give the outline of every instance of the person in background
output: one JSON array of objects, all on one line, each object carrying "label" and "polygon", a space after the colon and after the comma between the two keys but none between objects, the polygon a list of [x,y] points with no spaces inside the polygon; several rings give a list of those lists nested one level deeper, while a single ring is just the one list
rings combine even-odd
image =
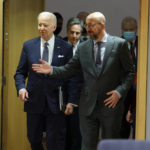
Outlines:
[{"label": "person in background", "polygon": [[86,18],[89,14],[88,12],[82,11],[78,13],[76,17],[80,19],[82,22],[83,29],[82,30],[82,34],[80,38],[80,39],[84,41],[88,39],[89,37],[86,30],[85,26]]},{"label": "person in background", "polygon": [[[104,15],[100,12],[95,12],[88,15],[86,19],[86,29],[91,39],[89,39],[79,45],[76,52],[74,56],[65,66],[57,67],[50,65],[44,60],[40,59],[41,64],[33,64],[32,68],[36,73],[40,73],[49,74],[49,78],[63,78],[68,77],[76,73],[80,68],[83,73],[83,84],[79,104],[79,109],[80,127],[82,138],[82,150],[96,150],[99,137],[99,129],[101,128],[101,133],[102,139],[115,138],[120,138],[120,130],[122,118],[123,110],[124,98],[127,92],[131,86],[133,82],[135,73],[134,71],[134,67],[129,51],[127,43],[124,39],[118,37],[112,36],[107,33],[105,28],[106,20]],[[127,73],[123,80],[122,76],[122,72]]]},{"label": "person in background", "polygon": [[136,74],[134,80],[134,82],[132,86],[127,94],[126,98],[125,99],[125,109],[123,118],[122,122],[121,133],[121,138],[129,138],[130,134],[131,124],[133,128],[132,137],[135,138],[135,127],[136,109],[136,94],[137,76],[137,66],[138,48],[138,44],[137,27],[137,23],[136,19],[130,16],[128,16],[123,19],[121,24],[122,34],[122,38],[126,39],[128,41],[128,45],[133,62],[135,66]]},{"label": "person in background", "polygon": [[62,37],[58,34],[62,31],[63,23],[63,19],[62,15],[58,12],[54,12],[53,14],[55,15],[57,19],[57,23],[56,30],[54,32],[55,35],[61,38]]},{"label": "person in background", "polygon": [[[81,137],[79,125],[79,118],[78,107],[74,107],[74,111],[72,115],[67,116],[67,131],[66,146],[66,150],[81,150]],[[79,18],[70,18],[67,23],[67,37],[64,38],[67,42],[73,45],[73,55],[75,55],[78,46],[82,41],[80,39],[82,31],[82,26],[81,22]],[[79,101],[81,89],[82,83],[83,81],[82,76],[82,72],[78,72],[75,76],[76,79],[78,83],[78,90],[77,101]]]},{"label": "person in background", "polygon": [[76,51],[78,46],[81,42],[83,42],[80,38],[82,34],[82,30],[83,28],[82,23],[79,18],[77,18],[73,17],[75,18],[70,18],[67,23],[67,28],[66,26],[67,30],[67,37],[66,37],[63,39],[73,45],[73,53],[74,55]]},{"label": "person in background", "polygon": [[[42,142],[43,128],[45,128],[46,134],[46,142],[47,150],[64,150],[65,146],[66,128],[65,115],[70,115],[73,111],[73,104],[76,104],[74,100],[76,93],[76,88],[73,79],[50,79],[47,75],[43,74],[39,74],[35,73],[32,69],[32,64],[38,63],[40,58],[44,60],[49,64],[56,66],[60,66],[64,65],[69,61],[72,56],[72,46],[63,40],[55,36],[54,32],[56,28],[56,17],[53,13],[47,12],[41,12],[38,17],[38,29],[40,37],[35,38],[25,42],[23,46],[21,55],[19,63],[14,77],[17,90],[20,99],[24,104],[24,111],[27,112],[27,134],[32,150],[44,150],[43,147]],[[68,96],[67,103],[63,113],[60,107],[59,91],[60,87]],[[27,86],[25,84],[28,77]]]}]

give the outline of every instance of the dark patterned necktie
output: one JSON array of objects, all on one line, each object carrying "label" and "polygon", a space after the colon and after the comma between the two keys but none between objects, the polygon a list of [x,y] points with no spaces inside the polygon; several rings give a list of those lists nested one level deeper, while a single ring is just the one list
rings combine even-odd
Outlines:
[{"label": "dark patterned necktie", "polygon": [[96,65],[98,71],[101,67],[101,46],[102,42],[97,42],[98,48],[96,58]]},{"label": "dark patterned necktie", "polygon": [[48,62],[49,58],[49,53],[48,44],[49,43],[45,42],[44,47],[42,58],[44,60],[47,62]]},{"label": "dark patterned necktie", "polygon": [[135,59],[135,54],[134,50],[135,48],[133,43],[131,41],[130,43],[130,52],[132,56],[133,59]]}]

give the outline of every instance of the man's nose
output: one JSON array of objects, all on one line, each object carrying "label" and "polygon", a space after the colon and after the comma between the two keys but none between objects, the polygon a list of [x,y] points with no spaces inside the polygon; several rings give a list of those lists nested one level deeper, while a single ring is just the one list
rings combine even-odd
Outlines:
[{"label": "man's nose", "polygon": [[43,25],[39,28],[42,30],[44,30],[44,26]]},{"label": "man's nose", "polygon": [[75,33],[73,33],[73,37],[76,37],[78,35]]}]

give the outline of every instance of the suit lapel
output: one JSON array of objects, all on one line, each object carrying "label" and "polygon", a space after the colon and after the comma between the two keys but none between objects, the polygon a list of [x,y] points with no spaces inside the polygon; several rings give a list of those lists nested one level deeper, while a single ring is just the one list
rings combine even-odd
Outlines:
[{"label": "suit lapel", "polygon": [[106,43],[106,47],[104,57],[102,64],[102,66],[101,70],[98,75],[101,75],[106,65],[106,63],[111,53],[114,43],[114,41],[111,36],[108,35],[107,42]]},{"label": "suit lapel", "polygon": [[94,45],[93,40],[90,39],[89,44],[87,44],[87,50],[86,48],[87,52],[87,58],[85,59],[88,59],[90,63],[88,65],[87,63],[88,66],[88,70],[93,74],[91,75],[97,76],[96,65],[95,64],[94,51]]},{"label": "suit lapel", "polygon": [[31,54],[30,52],[32,61],[34,61],[34,63],[39,63],[39,59],[41,58],[40,48],[41,44],[40,46],[41,42],[41,38],[39,36],[34,42],[34,44],[32,48],[31,49]]},{"label": "suit lapel", "polygon": [[57,57],[59,52],[58,49],[59,49],[58,42],[56,39],[56,38],[55,36],[55,41],[54,46],[53,55],[51,64],[55,66],[55,61]]},{"label": "suit lapel", "polygon": [[[40,52],[41,46],[41,37],[37,37],[39,38],[35,39],[33,46],[32,48],[31,46],[31,52],[30,50],[31,54],[30,52],[31,56],[30,58],[33,63],[35,63],[39,64],[40,63],[39,60],[41,57],[41,50]],[[38,76],[45,76],[42,74],[38,74]]]},{"label": "suit lapel", "polygon": [[64,52],[62,48],[60,40],[55,36],[55,40],[54,47],[52,60],[51,65],[56,66],[54,65],[58,64],[58,60],[59,58],[57,57],[61,56],[59,57],[64,57]]},{"label": "suit lapel", "polygon": [[40,58],[41,58],[41,54],[40,50],[41,44],[41,38],[39,38],[37,44],[37,57]]}]

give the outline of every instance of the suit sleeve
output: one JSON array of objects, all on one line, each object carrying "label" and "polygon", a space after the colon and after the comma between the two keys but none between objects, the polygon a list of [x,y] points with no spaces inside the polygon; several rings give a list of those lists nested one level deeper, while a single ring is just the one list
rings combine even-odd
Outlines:
[{"label": "suit sleeve", "polygon": [[126,42],[123,42],[120,49],[119,50],[119,57],[121,65],[121,66],[123,69],[124,76],[123,79],[122,84],[117,87],[116,90],[122,95],[120,96],[125,96],[128,90],[129,90],[133,83],[135,74],[135,65],[134,67],[133,62],[131,56],[129,52],[128,46]]},{"label": "suit sleeve", "polygon": [[73,57],[66,65],[59,67],[53,67],[53,75],[49,77],[63,78],[70,77],[74,75],[75,75],[76,72],[80,70],[80,66],[79,55],[79,48],[76,53]]},{"label": "suit sleeve", "polygon": [[17,90],[18,91],[23,88],[25,88],[25,81],[28,75],[28,71],[27,58],[25,48],[25,46],[23,46],[23,47],[20,59],[16,72],[14,76],[15,82],[15,83]]}]

